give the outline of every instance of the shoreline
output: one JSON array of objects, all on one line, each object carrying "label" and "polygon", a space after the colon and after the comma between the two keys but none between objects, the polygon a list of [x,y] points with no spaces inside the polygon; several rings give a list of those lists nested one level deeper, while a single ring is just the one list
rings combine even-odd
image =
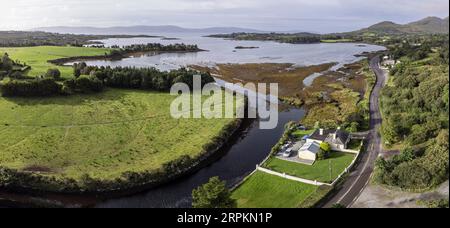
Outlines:
[{"label": "shoreline", "polygon": [[93,56],[78,56],[62,58],[50,60],[46,61],[57,66],[70,66],[66,64],[75,62],[94,61],[98,60],[101,61],[117,61],[132,57],[138,55],[144,55],[149,53],[153,53],[157,55],[168,53],[181,53],[179,54],[188,53],[192,53],[205,52],[208,50],[198,49],[199,50],[185,51],[148,51],[142,52],[144,51],[133,52],[127,53],[123,55],[119,56],[113,56],[110,54],[105,53],[105,55]]},{"label": "shoreline", "polygon": [[[56,193],[61,197],[69,197],[74,196],[91,197],[90,199],[97,202],[101,201],[106,198],[115,198],[117,197],[131,195],[139,193],[167,184],[176,180],[184,177],[196,172],[204,167],[209,165],[215,160],[221,157],[220,150],[227,145],[232,137],[237,134],[239,135],[239,130],[245,120],[241,120],[238,127],[232,132],[230,137],[222,142],[220,146],[214,150],[206,153],[202,155],[200,159],[195,158],[196,162],[191,167],[185,168],[182,172],[172,175],[164,181],[160,181],[155,183],[150,182],[131,188],[134,190],[124,190],[120,189],[112,191],[104,192],[96,192],[92,194],[88,192],[84,192],[77,194],[67,193]],[[63,64],[72,61],[82,59],[104,59],[108,60],[108,56],[92,56],[90,57],[74,57],[58,59],[48,61],[54,64]],[[50,192],[45,193],[45,191],[34,191],[24,190],[24,192],[31,192],[29,193],[24,193],[29,195],[38,194],[54,194]],[[5,201],[4,199],[0,198],[0,202]],[[159,52],[159,54],[165,53],[167,52]],[[48,201],[47,199],[43,201]],[[1,198],[1,192],[0,195]]]},{"label": "shoreline", "polygon": [[[0,206],[9,205],[8,207],[19,207],[23,206],[30,207],[40,207],[44,205],[54,207],[92,207],[101,202],[106,200],[111,199],[129,196],[141,193],[169,184],[175,181],[189,176],[210,165],[225,155],[227,151],[226,148],[234,141],[240,138],[247,128],[255,119],[243,118],[245,119],[237,119],[225,127],[235,126],[232,131],[227,132],[227,136],[213,149],[202,154],[196,158],[193,158],[194,162],[180,171],[167,177],[162,180],[150,180],[144,183],[130,187],[112,190],[89,192],[85,191],[71,192],[58,192],[48,191],[41,189],[34,189],[19,187],[0,187]],[[246,111],[249,103],[245,100],[244,107]],[[127,183],[122,184],[127,186]]]}]

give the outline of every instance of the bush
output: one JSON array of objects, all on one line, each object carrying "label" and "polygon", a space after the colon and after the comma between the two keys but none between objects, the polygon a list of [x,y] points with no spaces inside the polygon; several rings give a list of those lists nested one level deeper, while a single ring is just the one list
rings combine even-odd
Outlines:
[{"label": "bush", "polygon": [[12,80],[1,85],[2,95],[8,97],[13,97],[17,96],[21,97],[42,96],[52,96],[60,94],[62,86],[53,79],[35,79],[33,80]]},{"label": "bush", "polygon": [[60,80],[61,78],[61,72],[57,69],[48,69],[45,75],[46,78],[51,78],[56,80]]},{"label": "bush", "polygon": [[92,78],[85,76],[80,76],[82,77],[77,78],[75,82],[76,88],[77,91],[82,93],[97,92],[101,92],[103,89],[103,83],[99,80],[96,78]]},{"label": "bush", "polygon": [[449,168],[448,137],[448,130],[443,130],[432,143],[432,145],[423,152],[423,150],[415,150],[408,148],[404,150],[401,154],[394,156],[391,160],[386,160],[381,158],[377,160],[376,164],[375,181],[379,183],[395,186],[405,189],[420,190],[436,186],[448,179]]},{"label": "bush", "polygon": [[192,205],[195,208],[237,208],[237,201],[231,198],[231,192],[226,188],[226,184],[217,177],[214,177],[209,180],[209,182],[193,190],[192,195],[193,200]]},{"label": "bush", "polygon": [[395,168],[391,175],[391,179],[394,183],[388,183],[405,189],[424,189],[429,187],[431,183],[431,175],[425,169],[414,162],[410,162],[406,163],[403,163]]},{"label": "bush", "polygon": [[330,157],[331,150],[331,146],[328,143],[324,142],[320,144],[320,150],[317,156],[318,160],[324,160]]}]

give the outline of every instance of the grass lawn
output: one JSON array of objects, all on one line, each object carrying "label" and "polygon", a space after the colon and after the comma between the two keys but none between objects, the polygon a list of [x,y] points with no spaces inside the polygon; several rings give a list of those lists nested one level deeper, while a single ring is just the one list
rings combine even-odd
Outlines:
[{"label": "grass lawn", "polygon": [[292,135],[297,138],[300,139],[307,135],[313,134],[312,133],[316,130],[312,129],[310,130],[298,130],[293,132]]},{"label": "grass lawn", "polygon": [[56,66],[47,62],[49,60],[51,60],[68,57],[83,56],[93,56],[104,55],[105,53],[109,53],[111,49],[96,48],[78,47],[71,47],[41,46],[36,47],[31,47],[9,48],[0,48],[0,54],[8,53],[13,61],[17,60],[28,65],[32,67],[31,71],[27,74],[30,76],[36,76],[45,74],[49,68],[58,68],[61,72],[63,77],[67,78],[72,77],[73,73],[72,67]]},{"label": "grass lawn", "polygon": [[92,95],[75,95],[68,97],[38,98],[0,98],[0,166],[22,170],[29,170],[37,167],[40,170],[46,170],[43,175],[73,178],[77,180],[84,174],[89,174],[92,178],[107,179],[113,179],[120,177],[122,173],[129,171],[142,171],[158,169],[165,163],[176,159],[183,155],[194,157],[202,153],[202,147],[218,134],[228,124],[234,119],[175,119],[170,116],[170,104],[176,98],[167,93],[110,89],[103,93]]},{"label": "grass lawn", "polygon": [[[355,155],[346,153],[336,152],[332,152],[331,157],[328,159],[320,161],[316,161],[312,166],[300,164],[298,163],[290,162],[275,158],[274,157],[268,160],[264,166],[269,169],[279,172],[298,177],[311,180],[316,180],[320,182],[329,183],[333,182],[344,170],[348,167],[355,157]],[[330,160],[331,162],[331,178],[330,175]]]},{"label": "grass lawn", "polygon": [[295,208],[302,204],[308,197],[315,193],[318,187],[288,180],[261,172],[257,172],[232,193],[232,198],[237,200],[239,208]]}]

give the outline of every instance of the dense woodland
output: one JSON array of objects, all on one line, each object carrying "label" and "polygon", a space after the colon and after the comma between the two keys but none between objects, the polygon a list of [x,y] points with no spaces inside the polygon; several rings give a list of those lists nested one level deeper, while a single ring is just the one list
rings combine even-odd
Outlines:
[{"label": "dense woodland", "polygon": [[173,52],[180,51],[178,52],[191,51],[199,51],[202,49],[199,49],[197,45],[188,45],[183,43],[179,44],[175,44],[163,45],[159,43],[149,43],[147,44],[135,44],[121,47],[117,46],[112,46],[112,48],[120,49],[121,51],[126,52],[144,52],[159,51],[164,52],[168,51]]},{"label": "dense woodland", "polygon": [[380,159],[377,164],[376,180],[380,183],[411,190],[424,190],[435,186],[448,179],[449,169],[449,140],[449,49],[448,35],[439,37],[435,36],[402,42],[396,46],[391,48],[391,55],[402,62],[391,69],[391,78],[388,86],[383,89],[382,94],[383,126],[381,130],[387,146],[401,144],[404,148],[400,154],[388,160]]},{"label": "dense woodland", "polygon": [[149,43],[147,44],[137,44],[120,47],[118,46],[112,46],[113,50],[111,51],[110,56],[112,58],[122,58],[129,54],[145,52],[194,52],[203,51],[196,45],[189,45],[181,43],[182,44],[175,44],[163,45],[159,43]]},{"label": "dense woodland", "polygon": [[3,96],[12,97],[17,96],[21,97],[44,96],[69,95],[77,93],[90,93],[101,92],[106,87],[136,89],[158,91],[168,92],[172,86],[177,83],[185,83],[193,89],[193,78],[197,76],[201,77],[202,86],[206,84],[214,81],[210,74],[201,73],[196,71],[188,70],[184,68],[167,72],[161,71],[154,68],[144,68],[120,67],[116,68],[106,67],[92,67],[88,66],[84,63],[74,64],[74,78],[61,81],[60,74],[57,69],[49,69],[46,75],[37,77],[32,79],[20,80],[12,79],[1,84],[1,91]]},{"label": "dense woodland", "polygon": [[[161,53],[168,52],[172,53],[183,52],[196,52],[203,51],[197,45],[179,44],[175,44],[163,45],[159,43],[150,43],[146,44],[138,44],[126,46],[121,47],[116,45],[111,47],[111,51],[101,56],[77,56],[73,57],[61,58],[53,60],[49,60],[50,63],[57,65],[63,65],[68,62],[72,62],[79,61],[80,59],[84,60],[89,59],[111,59],[115,60],[122,59],[134,54],[147,53],[153,52],[154,53]],[[100,48],[104,48],[104,45],[94,45],[89,47]]]}]

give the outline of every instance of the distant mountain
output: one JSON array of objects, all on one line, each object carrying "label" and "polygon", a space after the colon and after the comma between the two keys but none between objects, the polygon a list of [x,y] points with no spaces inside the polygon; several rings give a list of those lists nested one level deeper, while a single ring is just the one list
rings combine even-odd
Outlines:
[{"label": "distant mountain", "polygon": [[442,19],[437,17],[428,17],[418,21],[403,25],[394,23],[395,22],[385,21],[361,30],[355,32],[359,33],[370,32],[390,34],[400,34],[404,33],[411,34],[449,34],[449,18]]},{"label": "distant mountain", "polygon": [[436,33],[449,33],[449,21],[448,17],[444,19],[443,19],[436,17],[429,17],[419,21],[411,23],[407,25],[408,29],[412,32],[417,32]]},{"label": "distant mountain", "polygon": [[147,35],[161,35],[175,33],[196,33],[208,35],[210,34],[225,33],[238,33],[242,32],[257,33],[263,32],[257,30],[251,29],[232,27],[215,27],[199,29],[184,28],[176,26],[146,26],[112,27],[101,28],[97,27],[71,27],[61,26],[59,27],[43,27],[32,29],[32,31],[41,31],[54,33],[75,34],[102,35],[113,35],[123,34],[136,35],[140,34]]},{"label": "distant mountain", "polygon": [[403,25],[394,23],[390,21],[386,21],[373,25],[368,28],[357,31],[358,32],[371,32],[391,34],[400,34],[404,33],[411,34],[418,34],[422,33],[435,34],[449,34],[449,22],[448,17],[443,19],[436,17],[428,17],[418,21]]},{"label": "distant mountain", "polygon": [[363,29],[363,31],[366,30],[371,31],[369,32],[384,33],[402,33],[402,25],[389,21],[386,21],[373,25],[366,29]]}]

